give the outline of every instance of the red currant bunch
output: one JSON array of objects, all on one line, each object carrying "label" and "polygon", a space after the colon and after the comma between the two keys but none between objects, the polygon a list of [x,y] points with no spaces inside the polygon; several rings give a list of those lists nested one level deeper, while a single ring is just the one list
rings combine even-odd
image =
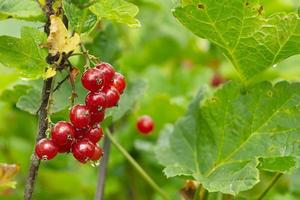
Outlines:
[{"label": "red currant bunch", "polygon": [[85,163],[89,161],[98,161],[103,155],[103,150],[97,144],[103,136],[103,131],[100,124],[104,119],[105,115],[105,109],[117,106],[121,95],[126,87],[125,77],[121,74],[115,71],[111,65],[103,62],[98,64],[93,68],[86,70],[82,76],[81,80],[83,87],[89,91],[85,99],[85,105],[78,104],[72,107],[70,111],[70,122],[61,121],[56,123],[51,130],[51,136],[49,139],[45,138],[41,140],[36,144],[35,151],[37,158],[45,160],[50,160],[54,158],[57,153],[67,153],[72,152],[75,159],[82,163]]}]

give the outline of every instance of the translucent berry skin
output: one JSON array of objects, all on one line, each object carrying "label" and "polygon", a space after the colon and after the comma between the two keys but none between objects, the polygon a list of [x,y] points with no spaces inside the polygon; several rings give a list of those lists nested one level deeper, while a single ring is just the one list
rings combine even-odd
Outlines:
[{"label": "translucent berry skin", "polygon": [[70,141],[64,145],[57,145],[58,149],[58,152],[61,153],[69,153],[71,150],[72,145],[73,141]]},{"label": "translucent berry skin", "polygon": [[93,143],[96,144],[103,136],[103,131],[101,127],[99,126],[94,126],[96,127],[92,127],[86,135],[86,139],[87,139]]},{"label": "translucent berry skin", "polygon": [[101,63],[96,65],[95,67],[101,71],[103,73],[105,82],[107,84],[109,84],[112,80],[115,74],[115,71],[112,66],[108,63],[103,62]]},{"label": "translucent berry skin", "polygon": [[105,116],[105,110],[97,111],[99,110],[91,110],[91,120],[90,125],[93,126],[98,124],[104,120]]},{"label": "translucent berry skin", "polygon": [[106,106],[106,95],[102,92],[89,92],[86,97],[85,100],[86,105],[90,108],[88,109],[100,109],[98,110],[105,108]]},{"label": "translucent berry skin", "polygon": [[104,154],[102,149],[97,145],[95,145],[93,157],[92,155],[91,160],[94,161],[98,161],[103,155]]},{"label": "translucent berry skin", "polygon": [[87,128],[89,126],[91,118],[91,115],[89,110],[87,106],[81,105],[76,105],[74,106],[73,106],[70,112],[70,120],[72,123],[74,127],[74,128],[81,129]]},{"label": "translucent berry skin", "polygon": [[66,144],[74,139],[74,129],[71,123],[63,121],[59,121],[61,122],[56,123],[51,132],[51,137],[54,143],[59,146],[62,146]]},{"label": "translucent berry skin", "polygon": [[93,156],[94,154],[95,149],[95,145],[87,140],[77,140],[72,146],[72,153],[73,155],[79,162],[84,163],[88,162]]},{"label": "translucent berry skin", "polygon": [[221,85],[221,84],[225,82],[224,81],[223,77],[219,74],[215,74],[212,78],[211,82],[211,86],[213,87],[217,87]]},{"label": "translucent berry skin", "polygon": [[154,123],[151,117],[147,115],[143,115],[145,116],[142,116],[138,118],[136,126],[138,130],[141,134],[149,134],[154,128]]},{"label": "translucent berry skin", "polygon": [[113,80],[113,84],[112,82],[113,87],[115,87],[118,91],[121,95],[122,94],[126,87],[126,82],[125,77],[121,74],[116,72],[114,77]]},{"label": "translucent berry skin", "polygon": [[104,79],[104,74],[99,70],[95,68],[91,68],[84,72],[81,79],[82,84],[87,90],[92,91],[97,91],[101,89],[104,85],[105,80]]},{"label": "translucent berry skin", "polygon": [[90,126],[86,127],[88,128],[80,129],[75,129],[75,139],[81,139],[85,138],[90,129]]},{"label": "translucent berry skin", "polygon": [[41,160],[50,160],[54,158],[57,154],[58,152],[58,148],[53,141],[45,138],[38,141],[38,142],[35,147],[35,153],[37,157]]},{"label": "translucent berry skin", "polygon": [[111,87],[104,88],[103,91],[106,95],[106,107],[109,108],[116,106],[117,106],[118,102],[120,98],[120,95],[118,91],[115,87],[111,86]]}]

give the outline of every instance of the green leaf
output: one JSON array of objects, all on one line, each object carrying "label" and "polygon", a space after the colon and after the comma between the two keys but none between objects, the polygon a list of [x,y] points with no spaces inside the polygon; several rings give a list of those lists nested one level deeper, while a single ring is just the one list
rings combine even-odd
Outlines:
[{"label": "green leaf", "polygon": [[[261,170],[269,171],[274,172],[279,172],[284,173],[289,171],[295,167],[296,166],[298,166],[297,161],[298,160],[294,157],[287,156],[287,157],[262,158],[261,161],[260,165],[257,167]],[[283,162],[284,164],[284,165],[282,164]]]},{"label": "green leaf", "polygon": [[[202,90],[192,103],[187,114],[177,122],[172,130],[168,129],[166,136],[162,137],[162,141],[157,145],[156,152],[158,160],[165,166],[164,172],[168,177],[180,175],[184,175],[191,176],[203,184],[205,188],[212,192],[219,191],[223,193],[236,194],[242,191],[252,188],[259,180],[259,171],[258,167],[261,159],[272,159],[272,162],[277,164],[271,167],[264,163],[265,170],[276,171],[285,171],[293,168],[297,164],[293,161],[300,152],[300,127],[299,123],[300,117],[300,83],[295,83],[281,82],[273,86],[267,82],[263,82],[246,89],[236,82],[229,82],[211,97],[202,102],[204,95]],[[161,151],[165,155],[162,158]]]},{"label": "green leaf", "polygon": [[123,0],[99,0],[99,1],[90,7],[90,9],[93,13],[97,15],[99,19],[107,19],[126,24],[131,27],[140,27],[140,22],[134,17],[138,14],[139,8],[133,4]]},{"label": "green leaf", "polygon": [[249,79],[276,64],[289,57],[300,53],[300,19],[296,13],[287,14],[283,13],[278,13],[274,14],[269,17],[264,16],[263,11],[263,7],[258,0],[233,0],[224,2],[222,1],[199,0],[184,1],[183,7],[178,7],[174,12],[175,17],[186,27],[200,37],[207,39],[211,42],[219,47],[225,55],[229,58],[236,69],[242,77]]},{"label": "green leaf", "polygon": [[32,0],[0,0],[0,19],[3,18],[7,18],[9,17],[26,19],[31,18],[35,18],[39,17],[43,14],[42,11],[36,1]]},{"label": "green leaf", "polygon": [[82,9],[78,7],[74,4],[70,2],[66,1],[63,1],[63,8],[67,17],[69,21],[70,26],[72,27],[74,31],[78,33],[82,33],[90,31],[95,25],[97,21],[97,16],[90,11],[89,12],[88,8]]},{"label": "green leaf", "polygon": [[41,32],[36,29],[27,27],[23,27],[21,31],[21,38],[17,38],[8,36],[0,36],[0,63],[7,67],[16,68],[24,77],[31,78],[37,78],[43,75],[45,68],[48,66],[46,62],[47,51],[45,49],[41,49],[40,46],[45,40],[45,33]]}]

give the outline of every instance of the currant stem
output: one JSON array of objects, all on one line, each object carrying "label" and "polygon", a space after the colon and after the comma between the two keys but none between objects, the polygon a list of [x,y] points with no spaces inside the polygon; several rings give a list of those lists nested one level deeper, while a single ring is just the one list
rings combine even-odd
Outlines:
[{"label": "currant stem", "polygon": [[272,180],[268,186],[263,192],[257,199],[258,200],[262,200],[267,194],[270,190],[277,182],[283,174],[281,173],[277,173]]},{"label": "currant stem", "polygon": [[121,152],[132,165],[139,173],[148,184],[152,186],[153,189],[159,193],[164,200],[170,200],[170,199],[167,194],[163,191],[161,189],[154,181],[132,157],[118,142],[113,136],[108,128],[107,130],[106,128],[106,134],[107,136],[115,147]]}]

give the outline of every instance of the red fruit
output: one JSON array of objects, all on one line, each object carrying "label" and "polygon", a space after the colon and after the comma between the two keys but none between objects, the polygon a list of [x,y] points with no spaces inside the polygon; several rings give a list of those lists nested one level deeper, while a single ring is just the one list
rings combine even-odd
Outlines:
[{"label": "red fruit", "polygon": [[37,157],[41,160],[41,159],[46,160],[50,160],[54,158],[57,154],[58,153],[58,149],[57,147],[52,140],[50,140],[45,138],[38,141],[38,142],[35,147],[35,153]]},{"label": "red fruit", "polygon": [[70,120],[75,128],[82,129],[87,128],[89,124],[91,119],[91,115],[89,110],[87,106],[81,105],[76,105],[74,106],[73,106],[70,112]]},{"label": "red fruit", "polygon": [[99,110],[92,110],[91,113],[91,120],[90,125],[93,126],[98,124],[104,120],[105,114],[105,110],[97,111]]},{"label": "red fruit", "polygon": [[91,68],[93,69],[88,69],[82,76],[81,80],[82,84],[87,90],[92,91],[97,91],[101,89],[104,85],[104,74],[99,70],[95,68]]},{"label": "red fruit", "polygon": [[100,159],[103,155],[103,150],[97,145],[95,145],[94,153],[92,157],[91,158],[92,161],[96,161]]},{"label": "red fruit", "polygon": [[86,138],[87,139],[93,143],[96,144],[103,136],[103,131],[101,127],[100,126],[96,126],[92,128],[89,131],[88,133],[87,131]]},{"label": "red fruit", "polygon": [[58,152],[61,153],[68,153],[72,150],[71,149],[73,141],[70,141],[64,145],[60,146],[56,146],[58,147]]},{"label": "red fruit", "polygon": [[77,139],[81,139],[85,138],[90,129],[90,126],[86,127],[88,128],[80,129],[75,129],[75,138]]},{"label": "red fruit", "polygon": [[152,131],[154,127],[154,123],[151,117],[147,115],[143,115],[145,116],[142,116],[138,118],[136,126],[140,133],[144,134],[148,134]]},{"label": "red fruit", "polygon": [[63,121],[59,121],[61,122],[56,123],[52,130],[51,135],[53,141],[56,145],[61,146],[65,145],[66,144],[74,139],[74,129],[71,123]]},{"label": "red fruit", "polygon": [[73,144],[72,147],[72,153],[75,158],[80,162],[82,163],[86,163],[88,161],[93,157],[95,149],[95,145],[92,143],[86,140],[79,140]]},{"label": "red fruit", "polygon": [[112,86],[110,87],[104,88],[103,92],[106,94],[106,107],[109,108],[116,106],[117,106],[118,102],[120,98],[120,95],[117,89]]},{"label": "red fruit", "polygon": [[125,77],[121,74],[116,72],[114,77],[113,79],[113,83],[112,85],[118,90],[121,95],[126,87],[126,84]]},{"label": "red fruit", "polygon": [[211,81],[211,86],[213,87],[217,87],[221,85],[221,84],[225,82],[224,81],[223,77],[219,74],[214,74],[214,75]]},{"label": "red fruit", "polygon": [[108,63],[103,62],[101,63],[96,65],[95,67],[101,71],[103,73],[104,77],[105,83],[108,84],[111,82],[113,77],[114,77],[115,73],[115,71],[112,66]]},{"label": "red fruit", "polygon": [[100,109],[98,110],[105,108],[106,106],[106,95],[102,92],[89,92],[86,97],[85,100],[86,105],[91,109]]}]

